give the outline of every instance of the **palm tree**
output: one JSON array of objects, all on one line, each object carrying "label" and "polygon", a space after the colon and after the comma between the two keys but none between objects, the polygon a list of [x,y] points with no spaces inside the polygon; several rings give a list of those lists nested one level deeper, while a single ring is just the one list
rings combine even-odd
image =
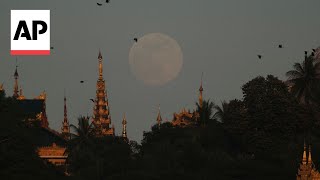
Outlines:
[{"label": "palm tree", "polygon": [[74,153],[77,151],[78,151],[83,148],[90,148],[92,144],[92,139],[94,131],[92,123],[89,123],[89,117],[80,116],[78,119],[78,127],[77,127],[71,123],[70,128],[73,132],[74,133],[70,133],[71,140],[69,142],[68,146],[67,153]]},{"label": "palm tree", "polygon": [[210,100],[204,100],[202,104],[202,108],[199,103],[196,103],[197,109],[198,114],[199,112],[200,125],[206,126],[210,120],[213,120],[213,109],[215,105],[212,101],[211,103]]},{"label": "palm tree", "polygon": [[214,119],[221,122],[225,122],[226,120],[226,116],[228,112],[229,103],[225,102],[227,101],[222,101],[221,103],[221,107],[217,105],[214,106],[215,112],[213,116]]},{"label": "palm tree", "polygon": [[287,72],[286,75],[288,78],[288,83],[291,87],[290,90],[298,99],[301,103],[306,104],[308,105],[313,103],[316,101],[317,91],[319,87],[320,77],[320,62],[315,60],[313,56],[308,56],[310,57],[305,56],[305,60],[301,63],[295,63],[293,67],[294,69]]},{"label": "palm tree", "polygon": [[89,123],[89,119],[91,118],[82,116],[78,118],[78,127],[74,126],[76,125],[71,124],[70,127],[76,133],[71,133],[71,139],[77,141],[81,142],[85,141],[91,137],[92,137],[93,133],[93,124],[91,123]]}]

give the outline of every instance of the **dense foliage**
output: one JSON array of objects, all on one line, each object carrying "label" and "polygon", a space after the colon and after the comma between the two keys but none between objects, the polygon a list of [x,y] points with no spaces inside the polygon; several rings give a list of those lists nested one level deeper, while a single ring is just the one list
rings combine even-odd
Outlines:
[{"label": "dense foliage", "polygon": [[291,91],[298,99],[300,101],[305,104],[318,104],[319,102],[319,96],[317,92],[319,92],[320,74],[320,64],[319,60],[314,57],[314,55],[307,56],[306,54],[304,61],[301,63],[295,63],[293,67],[294,69],[287,72],[286,74],[289,78],[288,83],[291,87]]}]

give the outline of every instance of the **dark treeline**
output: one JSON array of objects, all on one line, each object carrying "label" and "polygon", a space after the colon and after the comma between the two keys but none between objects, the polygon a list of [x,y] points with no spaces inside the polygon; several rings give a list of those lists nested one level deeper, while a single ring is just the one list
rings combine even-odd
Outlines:
[{"label": "dark treeline", "polygon": [[209,100],[204,100],[202,108],[196,104],[200,117],[196,124],[187,128],[173,127],[171,123],[164,123],[159,126],[155,124],[149,132],[144,132],[141,143],[126,140],[120,137],[108,137],[96,138],[88,117],[79,117],[77,126],[70,125],[73,130],[72,139],[68,144],[68,171],[72,176],[64,176],[62,172],[49,165],[43,163],[34,150],[36,142],[36,128],[26,128],[22,122],[23,116],[16,112],[14,99],[6,98],[3,93],[0,97],[0,115],[1,119],[0,134],[0,141],[9,137],[9,140],[0,143],[0,177],[10,177],[6,179],[14,179],[30,177],[34,179],[93,179],[97,180],[116,179],[208,179],[229,180],[284,179],[295,179],[302,156],[304,139],[307,144],[311,144],[313,161],[317,168],[320,161],[320,130],[319,107],[320,101],[318,69],[320,66],[313,56],[309,56],[301,63],[296,63],[292,71],[287,72],[288,81],[284,82],[271,75],[264,77],[258,76],[242,86],[243,97],[228,101],[223,101],[220,106]]},{"label": "dark treeline", "polygon": [[28,127],[23,120],[28,116],[20,111],[15,99],[8,97],[6,99],[4,91],[0,91],[0,123],[1,121],[0,130],[0,179],[6,180],[13,179],[26,179],[41,180],[46,179],[50,180],[63,179],[64,175],[61,171],[57,170],[53,165],[43,163],[43,162],[38,156],[36,152],[37,145],[40,140],[41,132],[38,125],[32,128]]}]

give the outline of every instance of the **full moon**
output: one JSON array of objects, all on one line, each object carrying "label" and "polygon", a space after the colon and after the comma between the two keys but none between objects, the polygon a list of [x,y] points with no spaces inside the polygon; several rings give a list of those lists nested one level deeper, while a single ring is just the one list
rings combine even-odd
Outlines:
[{"label": "full moon", "polygon": [[156,86],[160,86],[165,84],[171,81],[177,77],[182,67],[183,63],[183,55],[180,47],[178,43],[172,38],[166,35],[159,33],[150,33],[140,38],[131,48],[129,54],[129,63],[132,71],[136,78],[148,85]]}]

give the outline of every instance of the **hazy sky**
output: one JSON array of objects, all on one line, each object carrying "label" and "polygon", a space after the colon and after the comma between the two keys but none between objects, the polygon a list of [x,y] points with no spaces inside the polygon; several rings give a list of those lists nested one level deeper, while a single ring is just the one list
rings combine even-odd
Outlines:
[{"label": "hazy sky", "polygon": [[[320,0],[314,0],[133,0],[111,0],[108,5],[101,0],[0,0],[0,83],[3,82],[8,95],[12,95],[13,87],[13,75],[15,67],[15,57],[10,56],[10,9],[51,9],[51,44],[55,47],[50,56],[24,56],[18,57],[20,83],[27,98],[32,98],[38,95],[45,89],[47,93],[47,111],[50,127],[60,131],[63,115],[63,93],[65,87],[67,94],[68,117],[71,123],[75,124],[79,115],[91,115],[93,106],[89,99],[95,97],[96,81],[98,77],[98,52],[100,47],[104,61],[104,77],[106,81],[112,120],[116,129],[116,134],[120,134],[122,117],[125,111],[128,123],[128,135],[130,139],[141,141],[143,131],[148,131],[155,122],[157,113],[157,107],[160,103],[163,119],[171,120],[173,112],[177,112],[183,107],[194,108],[200,82],[201,72],[204,72],[204,97],[213,100],[218,103],[222,100],[228,100],[242,97],[241,86],[249,80],[259,75],[273,74],[284,80],[284,75],[292,66],[294,62],[302,61],[304,50],[320,46]],[[155,32],[164,33],[175,39],[179,44],[183,53],[183,67],[178,77],[166,85],[158,87],[148,86],[137,80],[130,70],[128,57],[129,51],[133,44],[133,37],[140,37],[146,34]],[[257,58],[257,53],[264,56],[260,62]],[[284,45],[283,49],[276,48],[279,43]],[[98,7],[96,2],[102,2],[104,6]],[[80,84],[79,80],[84,80],[85,84]]]}]

